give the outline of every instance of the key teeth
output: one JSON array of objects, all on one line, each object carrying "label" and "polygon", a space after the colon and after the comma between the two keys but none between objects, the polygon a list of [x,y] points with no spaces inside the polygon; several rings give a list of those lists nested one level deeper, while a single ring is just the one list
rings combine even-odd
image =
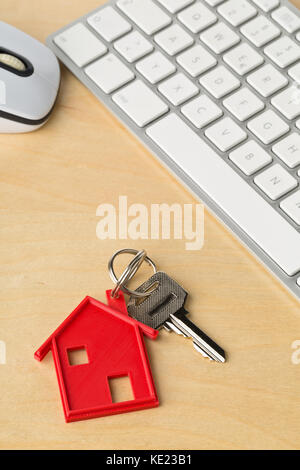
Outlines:
[{"label": "key teeth", "polygon": [[202,356],[206,359],[208,359],[212,362],[216,362],[225,363],[226,361],[225,352],[224,355],[222,358],[222,360],[220,359],[214,359],[212,358],[207,354],[194,342],[193,341],[193,345],[196,350],[196,351],[200,352]]},{"label": "key teeth", "polygon": [[184,337],[187,338],[188,336],[186,335],[178,328],[171,322],[166,322],[164,326],[167,330],[169,332],[174,332],[179,335]]},{"label": "key teeth", "polygon": [[197,352],[200,352],[202,356],[206,359],[210,359],[208,360],[212,361],[214,360],[210,358],[195,342],[193,342],[193,345]]},{"label": "key teeth", "polygon": [[[206,359],[208,359],[213,362],[217,362],[224,363],[226,362],[225,356],[225,352],[222,359],[219,359],[211,357],[203,351],[199,345],[196,342],[192,341],[193,345],[197,352],[200,352],[202,356]],[[168,332],[172,332],[172,331],[183,337],[187,338],[192,339],[192,336],[190,336],[181,331],[178,327],[171,322],[166,322],[164,326],[164,327]]]}]

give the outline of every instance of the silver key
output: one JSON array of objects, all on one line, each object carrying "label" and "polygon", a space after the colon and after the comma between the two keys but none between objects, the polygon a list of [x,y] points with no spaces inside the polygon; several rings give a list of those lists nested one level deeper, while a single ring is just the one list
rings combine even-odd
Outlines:
[{"label": "silver key", "polygon": [[131,296],[127,307],[129,315],[139,321],[155,329],[159,329],[163,327],[169,331],[173,331],[186,337],[192,338],[195,349],[200,352],[203,356],[215,361],[224,363],[226,359],[224,350],[219,346],[203,332],[193,323],[187,317],[188,312],[184,308],[185,302],[188,294],[180,285],[163,272],[158,272],[136,290],[139,292],[149,292],[153,287],[157,286],[155,290],[148,296],[141,300]]}]

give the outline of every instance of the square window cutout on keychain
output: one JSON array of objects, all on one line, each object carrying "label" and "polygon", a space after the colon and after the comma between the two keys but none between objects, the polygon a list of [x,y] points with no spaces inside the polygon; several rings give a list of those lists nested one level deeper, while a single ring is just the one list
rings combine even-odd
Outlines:
[{"label": "square window cutout on keychain", "polygon": [[[195,348],[205,357],[217,362],[225,362],[225,352],[187,318],[187,312],[184,308],[187,292],[165,273],[157,271],[156,266],[144,250],[140,251],[127,249],[116,252],[109,262],[109,273],[116,285],[114,289],[106,291],[108,305],[87,296],[35,353],[35,359],[41,362],[51,349],[53,355],[66,422],[70,422],[150,408],[159,405],[157,394],[144,341],[144,335],[155,340],[161,327],[169,331],[173,331],[186,337],[192,338]],[[154,269],[154,275],[134,292],[127,287],[128,282],[132,279],[145,260]],[[134,399],[118,402],[115,398],[112,388],[113,379],[125,378],[129,379]],[[127,253],[135,255],[119,279],[115,275],[113,264],[117,255]],[[131,297],[126,307],[124,293]]]}]

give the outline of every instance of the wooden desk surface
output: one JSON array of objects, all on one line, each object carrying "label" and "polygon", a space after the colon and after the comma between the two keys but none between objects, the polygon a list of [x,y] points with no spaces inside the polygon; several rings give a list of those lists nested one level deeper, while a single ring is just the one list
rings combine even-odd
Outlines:
[{"label": "wooden desk surface", "polygon": [[[7,344],[7,365],[0,365],[0,447],[14,449],[165,449],[300,449],[300,367],[291,363],[292,342],[300,339],[300,306],[248,252],[209,213],[205,214],[205,247],[199,252],[185,251],[183,241],[101,241],[96,238],[96,207],[103,202],[117,204],[119,195],[127,195],[129,203],[191,203],[196,202],[76,79],[63,67],[62,85],[57,107],[49,123],[38,132],[26,135],[0,135],[1,296],[0,319],[0,339]],[[106,267],[109,256],[115,251],[126,247],[145,248],[161,268],[177,278],[190,292],[189,310],[197,323],[227,350],[229,359],[226,365],[216,365],[202,359],[189,342],[174,334],[161,333],[157,342],[146,342],[161,403],[157,409],[65,425],[51,353],[41,365],[33,360],[33,352],[87,294],[105,301],[105,290],[111,286]],[[0,5],[0,18],[43,41],[49,34],[104,2],[100,0],[50,0],[3,0]]]}]

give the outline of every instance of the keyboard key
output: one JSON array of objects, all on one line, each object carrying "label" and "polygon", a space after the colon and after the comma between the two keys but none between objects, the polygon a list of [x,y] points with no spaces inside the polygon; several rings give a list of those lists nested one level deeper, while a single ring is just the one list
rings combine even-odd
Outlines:
[{"label": "keyboard key", "polygon": [[251,5],[248,1],[244,0],[229,0],[221,5],[218,9],[218,13],[222,15],[231,25],[237,27],[246,21],[254,17],[257,13],[256,8]]},{"label": "keyboard key", "polygon": [[274,111],[269,110],[259,116],[248,123],[248,128],[266,145],[270,144],[288,132],[290,128]]},{"label": "keyboard key", "polygon": [[[281,209],[298,225],[300,225],[300,191],[296,191],[295,193],[283,200],[280,204]],[[300,276],[297,281],[299,286],[300,286]]]},{"label": "keyboard key", "polygon": [[205,0],[207,4],[208,4],[213,7],[214,7],[220,4],[223,0]]},{"label": "keyboard key", "polygon": [[129,22],[126,21],[120,14],[115,11],[112,7],[108,6],[100,10],[96,13],[89,17],[87,20],[91,27],[105,39],[106,41],[111,42],[130,31],[132,28]]},{"label": "keyboard key", "polygon": [[264,58],[258,53],[250,45],[243,43],[228,53],[223,57],[225,62],[235,71],[242,76],[248,73],[259,66],[264,62]]},{"label": "keyboard key", "polygon": [[133,31],[122,38],[118,40],[114,43],[114,48],[130,63],[132,63],[143,57],[147,54],[153,50],[153,45],[147,40],[137,31]]},{"label": "keyboard key", "polygon": [[143,59],[137,63],[136,68],[150,83],[155,84],[164,79],[176,71],[176,67],[160,52],[155,52],[148,57]]},{"label": "keyboard key", "polygon": [[276,164],[257,176],[254,180],[255,184],[273,200],[277,200],[292,190],[296,188],[298,184],[296,179],[289,174],[281,165]]},{"label": "keyboard key", "polygon": [[169,55],[173,56],[180,52],[189,46],[193,44],[194,40],[185,30],[178,25],[175,24],[158,34],[154,38],[155,42],[163,48]]},{"label": "keyboard key", "polygon": [[295,62],[300,59],[300,46],[298,45],[292,40],[289,37],[285,36],[273,42],[268,46],[264,50],[265,54],[273,60],[279,67],[284,68],[291,65]]},{"label": "keyboard key", "polygon": [[198,2],[190,7],[184,10],[178,15],[178,19],[192,32],[196,34],[215,23],[217,20],[217,16],[213,13],[204,5]]},{"label": "keyboard key", "polygon": [[158,0],[159,3],[167,9],[171,13],[177,13],[178,11],[192,3],[195,0]]},{"label": "keyboard key", "polygon": [[247,82],[257,91],[264,97],[268,97],[285,87],[289,83],[287,78],[282,74],[273,66],[271,64],[267,64],[258,70],[247,77]]},{"label": "keyboard key", "polygon": [[163,94],[173,105],[177,106],[181,104],[199,93],[198,87],[182,73],[179,73],[164,82],[158,87],[159,92]]},{"label": "keyboard key", "polygon": [[200,39],[212,50],[217,54],[221,54],[233,46],[240,42],[240,37],[225,24],[219,21],[218,24],[208,29],[208,30],[201,34]]},{"label": "keyboard key", "polygon": [[300,90],[295,85],[290,87],[274,97],[271,101],[272,105],[278,109],[287,119],[292,120],[299,116],[300,116]]},{"label": "keyboard key", "polygon": [[107,52],[106,46],[92,33],[82,23],[78,23],[56,36],[54,40],[55,44],[79,67],[82,67],[86,65],[90,62],[103,55]]},{"label": "keyboard key", "polygon": [[[220,206],[221,210],[226,214],[268,255],[291,277],[300,271],[300,256],[299,252],[300,234],[263,198],[245,181],[195,132],[178,116],[173,113],[150,126],[147,130],[147,134],[187,176],[191,178],[207,196]],[[224,181],[226,181],[226,191],[224,191]],[[256,223],[258,213],[260,223]]]},{"label": "keyboard key", "polygon": [[149,88],[140,80],[137,80],[132,83],[113,95],[112,98],[115,103],[140,127],[144,127],[151,122],[166,113],[169,109],[167,105]]},{"label": "keyboard key", "polygon": [[293,33],[300,29],[300,17],[293,12],[288,8],[284,6],[282,6],[273,12],[271,16],[276,22],[280,25],[289,33]]},{"label": "keyboard key", "polygon": [[235,117],[241,121],[244,121],[255,115],[257,113],[265,108],[265,104],[253,93],[247,88],[243,88],[228,98],[224,100],[223,104]]},{"label": "keyboard key", "polygon": [[[283,200],[280,204],[281,209],[298,225],[300,225],[300,191],[296,191],[295,193]],[[300,285],[300,277],[298,280],[298,284]]]},{"label": "keyboard key", "polygon": [[219,122],[206,130],[205,134],[209,140],[210,140],[223,152],[225,152],[247,139],[247,135],[245,131],[239,126],[230,118],[225,118]]},{"label": "keyboard key", "polygon": [[111,54],[107,54],[105,57],[98,60],[92,64],[85,69],[85,73],[107,94],[112,92],[116,90],[130,81],[134,79],[135,76],[133,72],[118,59],[115,55]]},{"label": "keyboard key", "polygon": [[177,57],[177,61],[192,77],[196,77],[201,74],[207,71],[213,67],[217,64],[216,58],[212,55],[201,45],[197,44],[197,45],[189,49]]},{"label": "keyboard key", "polygon": [[272,10],[280,5],[280,0],[253,0],[254,3],[261,8],[264,12],[268,12]]},{"label": "keyboard key", "polygon": [[272,162],[272,158],[262,147],[258,145],[255,141],[251,140],[234,151],[229,154],[230,159],[245,175],[250,176],[263,168]]},{"label": "keyboard key", "polygon": [[218,99],[222,98],[231,92],[235,90],[240,87],[241,83],[236,77],[223,66],[220,66],[205,75],[199,80],[201,85],[205,87],[214,97]]},{"label": "keyboard key", "polygon": [[267,43],[281,35],[280,29],[277,27],[263,15],[258,16],[258,17],[244,25],[241,29],[242,34],[248,39],[257,47],[261,47],[266,45]]},{"label": "keyboard key", "polygon": [[294,81],[295,80],[299,85],[300,83],[300,63],[298,63],[298,64],[289,69],[288,73]]},{"label": "keyboard key", "polygon": [[274,146],[273,145],[272,151],[287,165],[291,168],[295,168],[296,166],[300,165],[300,134],[296,133],[293,133],[286,138],[282,140]]},{"label": "keyboard key", "polygon": [[223,115],[223,111],[209,98],[205,95],[201,95],[190,102],[181,108],[181,112],[191,121],[193,125],[199,129],[201,129],[219,118]]},{"label": "keyboard key", "polygon": [[159,7],[155,3],[150,0],[118,0],[117,5],[122,11],[148,35],[152,35],[171,23],[171,18]]}]

